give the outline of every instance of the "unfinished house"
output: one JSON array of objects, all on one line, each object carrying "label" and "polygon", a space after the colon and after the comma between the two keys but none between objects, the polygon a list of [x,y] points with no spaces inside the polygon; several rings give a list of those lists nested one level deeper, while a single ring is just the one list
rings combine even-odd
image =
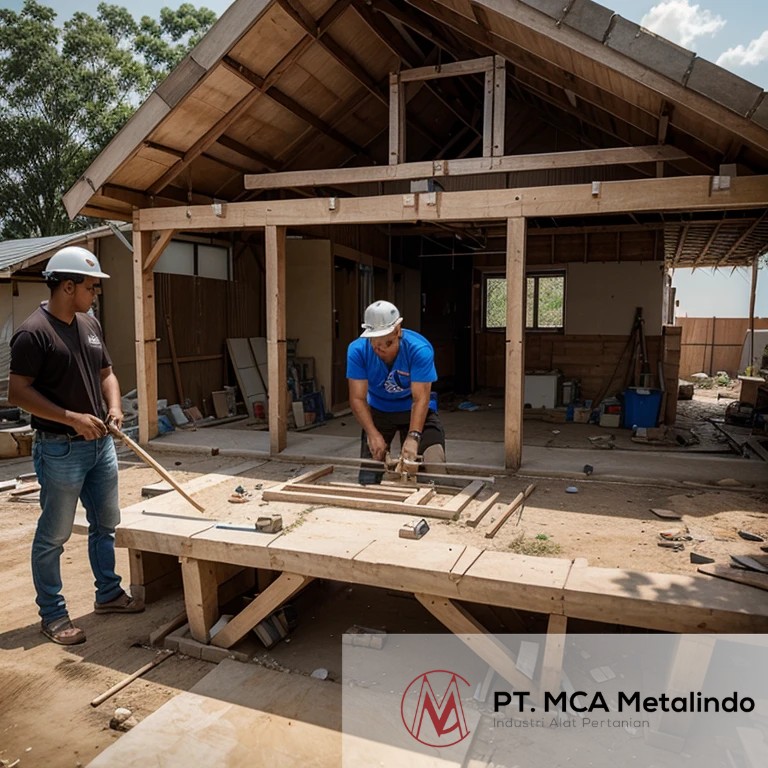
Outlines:
[{"label": "unfinished house", "polygon": [[[682,265],[751,265],[768,245],[768,101],[761,89],[587,0],[238,0],[118,134],[64,198],[69,213],[133,222],[132,269],[140,443],[157,434],[156,400],[185,392],[196,404],[228,382],[227,339],[266,339],[268,451],[190,484],[207,516],[196,514],[182,496],[162,497],[125,509],[116,542],[130,551],[132,589],[148,597],[175,575],[183,582],[190,654],[220,659],[315,579],[406,593],[447,630],[472,637],[476,653],[517,687],[524,685],[511,654],[487,633],[482,613],[465,604],[541,614],[549,634],[542,654],[557,675],[569,621],[576,620],[675,632],[764,633],[768,620],[763,591],[697,573],[687,558],[640,569],[640,556],[672,557],[687,545],[645,532],[668,525],[663,513],[651,518],[648,499],[675,462],[660,454],[645,487],[631,486],[632,499],[610,500],[586,534],[579,524],[592,513],[593,497],[535,488],[520,476],[499,478],[495,497],[478,477],[449,497],[429,487],[385,486],[375,489],[328,481],[333,466],[299,470],[323,456],[298,457],[294,476],[251,460],[287,456],[289,357],[310,358],[329,409],[346,405],[345,355],[369,302],[384,297],[399,304],[407,326],[421,332],[435,345],[440,392],[502,391],[503,448],[493,474],[526,467],[522,438],[524,406],[557,404],[564,395],[557,379],[579,383],[582,397],[597,403],[630,383],[676,393],[680,342],[670,323],[669,270]],[[588,564],[582,551],[544,558],[511,552],[508,539],[528,497],[543,504],[537,521],[595,542]],[[224,596],[242,595],[244,587],[259,593],[219,630]],[[610,530],[623,517],[634,536],[622,554]],[[259,519],[235,520],[230,502],[249,500]],[[429,518],[433,529],[421,540],[418,529],[390,513]],[[163,259],[186,277],[172,284],[152,271]],[[638,357],[624,354],[639,332]],[[700,526],[715,516],[714,508],[701,511]],[[594,453],[577,478],[590,477]],[[662,408],[674,420],[674,396]],[[130,733],[120,743],[139,743]]]},{"label": "unfinished house", "polygon": [[[136,348],[142,441],[156,434],[154,401],[174,395],[171,337],[178,349],[191,334],[198,340],[197,353],[179,351],[176,372],[185,391],[221,389],[226,336],[267,336],[270,392],[286,390],[286,339],[298,338],[298,355],[313,356],[328,409],[345,404],[345,347],[357,335],[363,307],[378,297],[400,305],[407,326],[426,334],[435,348],[441,387],[465,394],[484,387],[505,391],[505,466],[520,466],[523,405],[554,385],[523,376],[553,372],[579,383],[582,397],[595,401],[621,387],[620,358],[641,312],[645,338],[644,385],[676,387],[679,338],[668,332],[668,269],[680,266],[749,265],[767,246],[768,104],[761,89],[591,2],[435,0],[350,1],[235,2],[199,45],[148,99],[64,198],[69,213],[133,221]],[[188,257],[196,282],[174,297],[151,272],[173,237],[196,234],[202,244]],[[272,451],[284,449],[288,402],[272,397],[269,412]],[[206,237],[230,243],[231,263],[219,266],[205,248]],[[207,274],[225,268],[226,280],[206,281]],[[669,397],[667,417],[674,421],[674,398]]]}]

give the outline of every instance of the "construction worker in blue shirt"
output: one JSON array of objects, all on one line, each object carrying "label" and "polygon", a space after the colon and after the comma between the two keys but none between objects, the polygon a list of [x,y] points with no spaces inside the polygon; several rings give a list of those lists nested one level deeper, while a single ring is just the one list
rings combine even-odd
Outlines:
[{"label": "construction worker in blue shirt", "polygon": [[[427,473],[445,473],[445,434],[437,412],[436,397],[431,394],[431,383],[437,380],[433,348],[427,339],[416,332],[402,328],[403,318],[395,305],[387,301],[376,301],[365,309],[362,335],[349,345],[347,355],[347,372],[350,406],[355,417],[362,428],[361,443],[361,458],[383,462],[396,433],[400,435],[400,471],[416,472],[422,465]],[[381,483],[383,472],[362,467],[359,477],[360,484]]]}]

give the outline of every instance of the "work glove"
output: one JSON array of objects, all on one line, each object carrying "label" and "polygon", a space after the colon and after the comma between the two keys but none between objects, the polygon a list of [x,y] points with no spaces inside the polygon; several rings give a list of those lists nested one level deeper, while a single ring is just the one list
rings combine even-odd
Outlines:
[{"label": "work glove", "polygon": [[416,438],[408,436],[403,443],[401,450],[401,460],[402,464],[401,469],[410,474],[417,473],[419,468],[418,453],[419,444]]}]

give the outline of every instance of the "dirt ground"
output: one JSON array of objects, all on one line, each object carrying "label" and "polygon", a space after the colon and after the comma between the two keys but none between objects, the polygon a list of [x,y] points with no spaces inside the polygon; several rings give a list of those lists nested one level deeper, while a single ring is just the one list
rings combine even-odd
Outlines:
[{"label": "dirt ground", "polygon": [[[95,709],[88,702],[155,657],[156,651],[148,646],[149,633],[178,614],[184,605],[180,592],[173,592],[135,616],[97,616],[92,613],[93,592],[84,536],[75,535],[68,544],[63,559],[64,586],[72,617],[89,634],[86,644],[66,649],[46,641],[40,633],[28,562],[38,505],[11,501],[7,494],[0,494],[0,547],[4,592],[0,607],[0,765],[49,768],[83,766],[121,735],[108,727],[116,706],[128,707],[140,721],[177,693],[188,689],[214,667],[210,663],[176,655]],[[730,554],[756,554],[760,544],[740,538],[737,531],[746,530],[768,539],[768,498],[765,494],[728,489],[712,490],[609,484],[587,477],[582,480],[503,478],[492,487],[507,503],[532,481],[537,487],[519,518],[515,514],[492,540],[483,535],[502,507],[495,507],[476,530],[457,522],[433,521],[429,536],[508,551],[568,558],[583,557],[592,565],[678,573],[696,572],[689,556],[692,549],[726,563]],[[257,663],[306,675],[321,665],[340,677],[339,634],[353,623],[396,631],[436,632],[442,630],[413,599],[379,590],[316,582],[297,600],[300,622],[290,644],[283,643],[268,653],[254,641],[243,641]],[[232,521],[263,513],[259,491],[300,470],[301,466],[268,461],[229,486],[201,492],[200,500],[208,503],[242,483],[253,495],[248,505],[223,505]],[[182,482],[237,462],[233,459],[162,453],[156,458]],[[155,472],[122,453],[119,494],[124,507],[141,500],[141,488],[159,479]],[[496,631],[527,631],[538,619],[480,608],[485,625]],[[0,481],[31,470],[30,460],[0,461]],[[684,537],[682,552],[658,547],[661,532]],[[714,395],[698,398],[689,410],[725,407]],[[663,508],[680,513],[681,520],[662,520],[650,508]],[[128,577],[127,553],[118,550],[119,572]],[[349,480],[354,475],[337,472],[335,480]],[[691,424],[695,430],[702,418],[692,415]],[[712,450],[727,450],[713,438]],[[578,493],[566,493],[567,486],[577,484]],[[540,435],[551,433],[552,424],[543,426]]]}]

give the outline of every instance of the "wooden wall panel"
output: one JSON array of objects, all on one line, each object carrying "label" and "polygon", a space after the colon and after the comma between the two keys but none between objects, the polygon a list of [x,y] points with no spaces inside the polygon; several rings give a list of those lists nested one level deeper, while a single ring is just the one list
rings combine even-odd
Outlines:
[{"label": "wooden wall panel", "polygon": [[[745,318],[713,318],[677,318],[676,325],[682,327],[682,337],[680,359],[680,377],[685,378],[694,373],[703,372],[713,376],[719,371],[726,371],[732,378],[738,374],[742,348],[746,332],[749,328],[749,320]],[[768,329],[768,318],[755,318],[755,329]]]},{"label": "wooden wall panel", "polygon": [[[578,379],[581,384],[581,394],[583,398],[595,400],[621,392],[634,379],[629,373],[632,348],[625,338],[613,336],[574,336],[570,335],[527,333],[525,344],[525,372],[546,372],[556,369],[562,372],[564,379]],[[504,335],[500,333],[481,333],[476,336],[478,353],[477,366],[478,387],[495,389],[504,387]],[[654,386],[658,386],[657,375],[661,341],[660,336],[648,336],[646,340],[650,368],[654,378]]]}]

